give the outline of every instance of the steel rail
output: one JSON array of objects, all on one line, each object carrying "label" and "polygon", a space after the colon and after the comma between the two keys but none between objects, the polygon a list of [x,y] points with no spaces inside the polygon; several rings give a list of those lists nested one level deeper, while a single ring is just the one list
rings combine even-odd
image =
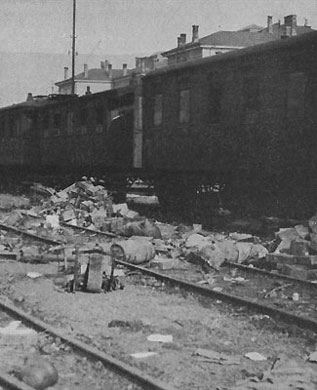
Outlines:
[{"label": "steel rail", "polygon": [[49,239],[45,237],[30,233],[20,229],[1,223],[0,224],[0,230],[2,229],[8,231],[10,231],[14,233],[19,235],[23,235],[29,238],[39,241],[44,242],[51,245],[63,245],[64,243],[60,241]]},{"label": "steel rail", "polygon": [[[232,295],[227,293],[215,291],[211,289],[165,275],[121,260],[114,259],[116,263],[138,271],[169,283],[180,287],[206,297],[217,299],[240,305],[245,306],[255,311],[270,315],[282,319],[287,322],[290,321],[302,328],[306,328],[317,332],[317,321],[305,316],[300,317],[288,311],[278,309],[266,304],[261,304],[252,300]],[[34,235],[0,223],[0,227],[21,234],[25,234],[29,237],[43,241],[52,245],[61,245],[62,243],[58,241],[48,239],[40,236]],[[265,273],[267,276],[280,278],[306,284],[312,285],[316,286],[313,283],[299,279],[289,277],[289,276],[272,273],[258,269],[255,272]],[[96,231],[92,231],[90,232],[106,234],[106,232]],[[242,265],[243,269],[254,269]],[[74,227],[71,224],[70,227]]]},{"label": "steel rail", "polygon": [[64,222],[60,224],[60,225],[77,230],[82,230],[89,233],[92,233],[109,237],[114,238],[120,237],[120,236],[114,233],[110,232],[105,232],[98,230],[94,230],[89,228],[77,226],[75,226]]},{"label": "steel rail", "polygon": [[241,270],[244,271],[252,273],[257,273],[273,278],[278,278],[283,279],[294,282],[295,283],[299,283],[310,287],[317,288],[317,283],[313,283],[307,280],[296,278],[278,273],[273,273],[269,271],[265,270],[255,267],[250,267],[246,265],[230,262],[229,261],[224,263],[224,265],[227,265],[232,268],[236,268]]},{"label": "steel rail", "polygon": [[[145,386],[145,390],[174,390],[174,388],[155,379],[144,373],[140,370],[134,367],[128,365],[99,350],[68,335],[37,318],[28,314],[6,301],[6,303],[0,296],[0,308],[13,317],[17,318],[35,329],[43,332],[43,331],[57,337],[77,351],[92,359],[101,361],[105,367],[108,367],[142,386]],[[25,388],[20,390],[30,390]]]},{"label": "steel rail", "polygon": [[245,306],[250,309],[276,318],[296,325],[302,328],[309,329],[317,333],[317,321],[305,316],[300,317],[290,312],[284,310],[278,309],[266,304],[262,304],[250,299],[233,295],[223,292],[216,291],[206,287],[198,285],[168,276],[145,268],[141,266],[131,264],[121,260],[114,259],[116,263],[136,271],[140,271],[142,273],[163,281],[177,286],[186,290],[209,298],[222,300],[230,303]]},{"label": "steel rail", "polygon": [[0,372],[0,385],[5,386],[6,389],[15,390],[34,390],[34,388],[17,379],[16,378],[1,371]]}]

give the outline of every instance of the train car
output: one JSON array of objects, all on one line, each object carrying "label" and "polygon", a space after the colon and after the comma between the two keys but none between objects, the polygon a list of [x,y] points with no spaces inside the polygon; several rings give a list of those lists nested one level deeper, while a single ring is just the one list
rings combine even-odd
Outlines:
[{"label": "train car", "polygon": [[232,207],[237,206],[245,211],[254,201],[260,212],[279,214],[308,214],[316,210],[316,158],[317,66],[317,32],[312,32],[300,36],[240,50],[166,68],[150,73],[143,78],[143,112],[144,166],[155,177],[162,202],[179,204],[181,199],[190,207],[196,202],[196,195],[202,187],[209,188],[223,188],[222,195]]},{"label": "train car", "polygon": [[102,175],[116,174],[122,182],[132,168],[133,158],[134,95],[133,88],[127,87],[79,97],[71,95],[28,96],[28,101],[0,109],[0,167],[4,175],[8,172],[9,176],[30,177],[34,174],[59,177],[69,174],[74,177],[85,174]]},{"label": "train car", "polygon": [[37,125],[39,109],[43,102],[32,100],[32,102],[28,101],[6,107],[0,109],[0,168],[3,174],[9,170],[14,174],[14,172],[21,172],[21,168],[29,169],[41,163],[39,158],[38,129]]},{"label": "train car", "polygon": [[66,173],[73,172],[93,174],[105,174],[110,171],[124,171],[132,168],[133,136],[133,123],[134,119],[133,112],[134,96],[132,88],[122,88],[79,97],[74,97],[63,100],[58,99],[54,104],[45,106],[41,111],[39,120],[41,130],[39,139],[41,155],[41,168],[47,172],[62,172]]}]

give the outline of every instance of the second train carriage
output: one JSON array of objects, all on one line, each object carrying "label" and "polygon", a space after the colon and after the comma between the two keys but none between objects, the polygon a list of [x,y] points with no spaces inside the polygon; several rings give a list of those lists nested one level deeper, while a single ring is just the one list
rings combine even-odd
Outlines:
[{"label": "second train carriage", "polygon": [[44,175],[51,174],[82,173],[100,174],[104,175],[115,172],[125,173],[132,169],[133,153],[134,95],[132,87],[123,88],[80,97],[68,95],[37,96],[25,102],[0,109],[0,166],[4,171],[11,167],[12,172],[37,172]]}]

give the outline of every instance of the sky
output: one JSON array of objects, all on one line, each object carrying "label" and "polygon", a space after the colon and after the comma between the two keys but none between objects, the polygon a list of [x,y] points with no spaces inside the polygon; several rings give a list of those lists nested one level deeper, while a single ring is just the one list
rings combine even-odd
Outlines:
[{"label": "sky", "polygon": [[[176,46],[177,37],[181,33],[186,33],[189,41],[193,24],[199,25],[199,33],[201,37],[220,30],[236,30],[253,23],[265,27],[268,15],[273,15],[273,22],[282,21],[285,15],[296,14],[299,26],[304,24],[304,18],[308,18],[308,24],[317,30],[317,0],[76,0],[76,50],[82,54],[116,54],[135,53],[150,54],[154,52],[167,50]],[[73,0],[0,0],[0,51],[19,52],[66,53],[71,49],[72,17],[72,10]]]}]

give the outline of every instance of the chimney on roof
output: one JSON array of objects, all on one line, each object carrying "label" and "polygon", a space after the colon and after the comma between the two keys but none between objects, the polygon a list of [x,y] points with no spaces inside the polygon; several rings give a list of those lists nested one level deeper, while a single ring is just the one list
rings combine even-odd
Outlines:
[{"label": "chimney on roof", "polygon": [[181,43],[183,47],[186,43],[186,35],[187,34],[184,33],[180,34],[181,42]]},{"label": "chimney on roof", "polygon": [[32,93],[28,93],[27,96],[26,102],[33,102],[33,98]]},{"label": "chimney on roof", "polygon": [[68,79],[68,72],[69,68],[68,67],[64,67],[64,80]]},{"label": "chimney on roof", "polygon": [[183,38],[179,37],[177,39],[177,48],[180,48],[182,45],[182,39]]},{"label": "chimney on roof", "polygon": [[127,69],[127,64],[123,64],[122,68],[123,70],[123,76],[127,76],[127,72],[128,74]]},{"label": "chimney on roof", "polygon": [[101,69],[105,69],[105,64],[102,60],[100,63],[100,67]]},{"label": "chimney on roof", "polygon": [[192,43],[195,43],[199,41],[199,25],[192,25]]},{"label": "chimney on roof", "polygon": [[273,24],[272,19],[273,17],[269,15],[267,17],[267,29],[268,33],[273,34]]},{"label": "chimney on roof", "polygon": [[297,30],[296,32],[297,26],[297,19],[296,15],[289,15],[285,17],[284,18],[284,23],[286,27],[287,32],[288,31],[287,27],[290,27],[290,35],[287,36],[296,36],[297,34]]},{"label": "chimney on roof", "polygon": [[86,64],[84,64],[84,78],[87,79],[88,77],[88,65]]},{"label": "chimney on roof", "polygon": [[112,64],[108,64],[107,70],[108,76],[111,80],[112,77]]},{"label": "chimney on roof", "polygon": [[281,39],[285,39],[291,37],[291,26],[285,26],[284,24],[284,32],[281,36]]}]

